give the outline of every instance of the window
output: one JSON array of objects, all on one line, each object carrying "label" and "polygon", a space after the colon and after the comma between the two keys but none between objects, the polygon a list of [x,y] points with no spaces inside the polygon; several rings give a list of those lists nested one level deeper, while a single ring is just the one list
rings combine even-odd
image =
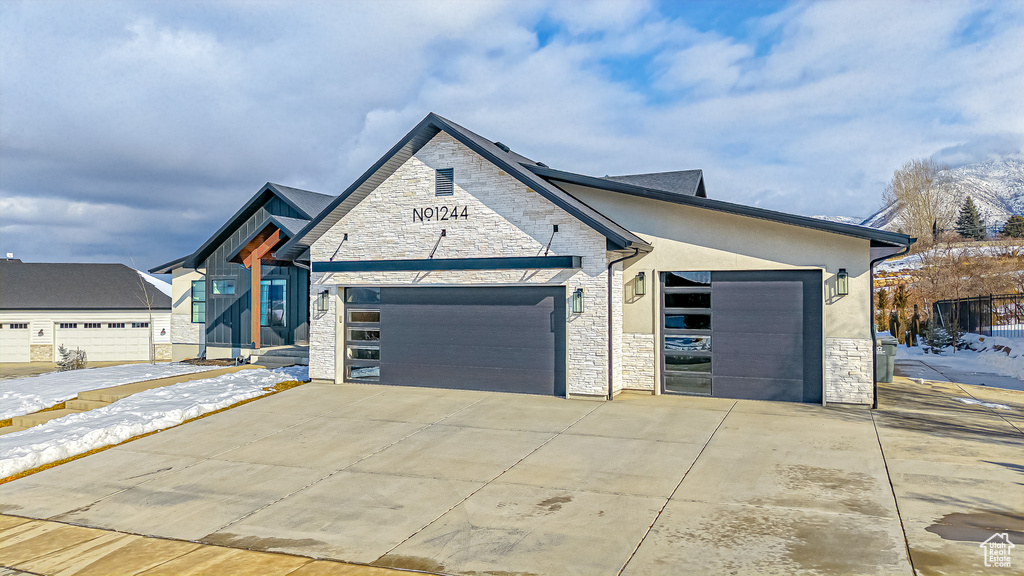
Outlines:
[{"label": "window", "polygon": [[26,323],[12,323],[8,325],[10,329],[28,329],[28,324]]},{"label": "window", "polygon": [[286,326],[286,293],[287,279],[267,279],[260,282],[260,299],[261,309],[260,326]]},{"label": "window", "polygon": [[235,295],[235,279],[223,279],[221,280],[212,280],[212,295]]},{"label": "window", "polygon": [[454,183],[453,168],[445,168],[436,170],[435,181],[435,196],[449,196],[454,194],[453,185]]},{"label": "window", "polygon": [[378,381],[380,372],[380,290],[376,288],[349,288],[345,290],[346,313],[344,319],[346,340],[345,361],[345,379],[351,381]]},{"label": "window", "polygon": [[64,329],[76,329],[77,327],[77,323],[59,323],[59,328]]},{"label": "window", "polygon": [[83,327],[87,329],[97,328],[101,328],[101,324],[99,323],[84,323]]},{"label": "window", "polygon": [[149,322],[133,322],[132,324],[132,328],[148,328],[149,326]]},{"label": "window", "polygon": [[108,328],[125,328],[125,323],[121,322],[112,322],[107,324]]},{"label": "window", "polygon": [[191,323],[205,323],[206,307],[206,284],[205,280],[192,281],[191,296],[192,308],[191,312],[192,316]]},{"label": "window", "polygon": [[662,286],[662,316],[663,380],[665,392],[707,395],[712,393],[713,369],[712,340],[711,331],[713,323],[711,272],[666,272],[661,274]]}]

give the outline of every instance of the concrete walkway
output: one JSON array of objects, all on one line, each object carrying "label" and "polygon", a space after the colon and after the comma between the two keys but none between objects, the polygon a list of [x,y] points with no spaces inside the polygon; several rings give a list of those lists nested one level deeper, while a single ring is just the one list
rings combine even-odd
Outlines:
[{"label": "concrete walkway", "polygon": [[[921,386],[903,377],[882,389],[881,410],[689,397],[624,395],[607,404],[533,396],[360,385],[309,384],[0,486],[0,508],[7,514],[222,546],[449,574],[505,573],[510,574],[912,574],[911,564],[922,574],[975,573],[984,570],[978,543],[998,530],[1020,539],[1024,405],[1020,393],[941,384]],[[1007,410],[960,402],[962,398],[1006,405]],[[7,544],[0,542],[0,565],[8,565]]]},{"label": "concrete walkway", "polygon": [[212,378],[241,370],[262,368],[256,365],[242,365],[155,379],[145,380],[104,388],[80,392],[76,398],[65,402],[65,409],[46,410],[12,418],[12,426],[0,427],[0,435],[24,430],[70,414],[83,412],[104,406],[142,391],[168,386],[185,382]]},{"label": "concrete walkway", "polygon": [[376,576],[404,576],[408,572],[340,563],[293,556],[211,546],[196,543],[145,537],[51,522],[4,516],[0,516],[0,563],[9,568],[9,572],[0,567],[0,575],[33,574],[57,574],[70,576],[157,575],[182,576],[203,574],[281,576],[331,576],[353,575]]}]

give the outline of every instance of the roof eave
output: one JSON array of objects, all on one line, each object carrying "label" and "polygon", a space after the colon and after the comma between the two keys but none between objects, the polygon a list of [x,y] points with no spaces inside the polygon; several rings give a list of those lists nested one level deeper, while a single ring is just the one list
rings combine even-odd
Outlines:
[{"label": "roof eave", "polygon": [[810,228],[882,242],[895,246],[908,246],[916,240],[907,235],[855,225],[832,222],[811,217],[790,214],[761,208],[746,206],[704,197],[671,193],[548,168],[531,166],[526,168],[544,178],[646,198],[687,205]]}]

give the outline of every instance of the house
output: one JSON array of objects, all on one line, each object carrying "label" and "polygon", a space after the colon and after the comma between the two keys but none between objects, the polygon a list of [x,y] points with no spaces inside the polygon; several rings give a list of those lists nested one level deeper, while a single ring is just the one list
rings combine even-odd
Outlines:
[{"label": "house", "polygon": [[133,269],[121,264],[25,263],[16,259],[0,260],[0,362],[52,362],[59,359],[59,346],[84,349],[89,361],[169,360],[171,355],[170,316],[171,299]]},{"label": "house", "polygon": [[284,261],[273,258],[273,251],[292,237],[335,198],[334,197],[271,183],[267,183],[225,223],[193,253],[151,269],[150,274],[172,274],[172,295],[174,303],[171,315],[172,357],[176,360],[204,355],[210,358],[234,358],[264,348],[308,343],[308,268],[296,259]]},{"label": "house", "polygon": [[[261,258],[310,273],[308,315],[310,377],[318,380],[611,398],[623,390],[820,403],[872,403],[874,396],[872,305],[872,265],[907,249],[913,240],[905,235],[709,199],[701,170],[597,178],[552,168],[431,113],[339,196],[331,198],[299,226],[286,223],[266,229],[280,232],[273,242],[260,225],[236,234],[237,218],[182,264],[186,268],[198,267],[223,243],[220,262],[256,262]],[[245,326],[247,298],[233,317]],[[209,307],[213,287],[208,276],[205,286]],[[236,289],[247,283],[243,275],[234,276]],[[212,336],[207,308],[207,339]]]}]

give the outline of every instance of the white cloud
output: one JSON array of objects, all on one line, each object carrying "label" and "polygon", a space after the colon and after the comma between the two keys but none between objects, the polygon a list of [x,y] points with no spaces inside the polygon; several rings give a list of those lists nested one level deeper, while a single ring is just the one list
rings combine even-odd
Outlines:
[{"label": "white cloud", "polygon": [[[1020,145],[1024,132],[1024,6],[1020,4],[816,2],[796,4],[748,24],[743,38],[703,29],[698,23],[666,18],[649,2],[564,3],[455,1],[442,4],[410,2],[281,3],[225,2],[197,6],[178,3],[8,3],[0,14],[0,190],[3,243],[42,260],[68,260],[82,253],[116,255],[120,244],[103,228],[137,229],[146,265],[158,264],[195,248],[267,180],[338,194],[431,110],[550,165],[597,175],[703,167],[711,196],[800,213],[865,215],[875,209],[892,170],[910,158],[941,153],[963,162]],[[541,47],[533,27],[542,21],[563,26]]]}]

